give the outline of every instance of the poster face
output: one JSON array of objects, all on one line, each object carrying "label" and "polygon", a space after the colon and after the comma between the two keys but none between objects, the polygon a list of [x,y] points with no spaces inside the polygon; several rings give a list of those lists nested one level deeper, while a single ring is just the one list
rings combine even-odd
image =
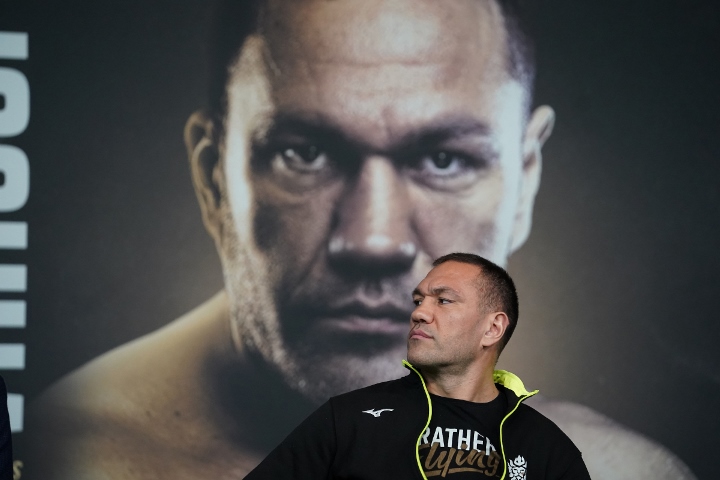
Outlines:
[{"label": "poster face", "polygon": [[[600,423],[612,418],[611,452],[633,441],[689,467],[697,478],[711,478],[716,469],[706,446],[718,442],[720,385],[717,312],[719,128],[718,62],[710,50],[717,42],[718,6],[711,2],[659,6],[645,1],[569,5],[554,1],[527,7],[527,40],[506,51],[505,33],[512,30],[500,8],[491,2],[459,3],[440,14],[430,2],[409,12],[400,1],[363,5],[271,2],[239,52],[231,47],[254,14],[226,18],[226,36],[221,36],[208,3],[132,2],[121,5],[79,1],[71,4],[9,5],[0,10],[0,370],[8,386],[18,477],[44,471],[38,448],[66,435],[72,448],[54,448],[58,479],[87,469],[137,468],[147,473],[162,462],[166,476],[192,475],[212,464],[213,472],[243,475],[302,418],[327,396],[403,374],[404,324],[412,308],[410,293],[435,257],[455,250],[474,251],[506,266],[518,285],[521,320],[498,366],[514,372],[546,397],[535,406],[565,427],[573,413]],[[620,478],[643,462],[623,457],[620,468],[603,478]],[[588,447],[583,453],[591,471],[609,466]],[[528,44],[536,49],[534,80],[522,60]],[[227,88],[227,109],[217,95],[218,77]],[[203,448],[190,457],[184,438]],[[117,443],[136,446],[119,454]]]}]

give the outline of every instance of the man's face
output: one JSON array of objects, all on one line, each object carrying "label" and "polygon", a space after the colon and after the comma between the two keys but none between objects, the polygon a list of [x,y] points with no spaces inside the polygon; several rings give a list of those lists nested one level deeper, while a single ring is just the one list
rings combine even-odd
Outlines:
[{"label": "man's face", "polygon": [[418,367],[426,369],[447,368],[456,368],[463,371],[472,363],[480,360],[483,348],[489,341],[485,334],[491,329],[493,312],[488,311],[482,303],[481,292],[481,269],[474,265],[452,261],[448,261],[432,269],[416,288],[412,295],[415,308],[411,316],[411,329],[408,337],[407,350],[408,361]]},{"label": "man's face", "polygon": [[437,256],[454,251],[473,252],[503,265],[510,251],[524,240],[539,166],[525,159],[525,89],[507,74],[505,33],[501,13],[494,2],[451,0],[441,2],[409,0],[267,2],[258,34],[249,37],[231,71],[228,87],[228,109],[217,167],[209,174],[219,196],[218,207],[204,205],[206,221],[220,251],[237,339],[277,367],[293,387],[318,398],[400,375],[407,338],[407,322],[413,307],[409,294]]}]

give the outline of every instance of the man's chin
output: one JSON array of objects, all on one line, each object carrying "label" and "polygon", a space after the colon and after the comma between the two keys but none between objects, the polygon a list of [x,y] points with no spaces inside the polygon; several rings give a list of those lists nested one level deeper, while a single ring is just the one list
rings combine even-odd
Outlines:
[{"label": "man's chin", "polygon": [[418,348],[413,348],[413,344],[408,344],[407,361],[416,368],[428,372],[442,366],[447,362],[437,356]]}]

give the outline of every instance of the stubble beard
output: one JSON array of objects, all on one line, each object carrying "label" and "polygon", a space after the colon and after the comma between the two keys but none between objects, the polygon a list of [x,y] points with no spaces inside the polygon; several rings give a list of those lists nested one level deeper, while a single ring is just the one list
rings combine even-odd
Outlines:
[{"label": "stubble beard", "polygon": [[[426,346],[413,348],[408,344],[408,360],[412,365],[426,374],[430,374],[447,373],[452,374],[461,373],[474,359],[473,355],[460,348],[451,346],[444,348],[445,352],[437,350],[431,350]],[[427,340],[420,340],[421,342]]]},{"label": "stubble beard", "polygon": [[226,238],[221,254],[224,279],[229,300],[233,338],[239,353],[252,361],[260,361],[279,373],[286,385],[315,403],[321,403],[331,396],[401,376],[403,372],[400,361],[406,355],[406,347],[400,342],[394,347],[378,352],[364,354],[339,351],[330,353],[307,341],[294,343],[285,339],[275,296],[269,274],[272,261],[248,242],[241,242],[233,229],[231,238]]}]

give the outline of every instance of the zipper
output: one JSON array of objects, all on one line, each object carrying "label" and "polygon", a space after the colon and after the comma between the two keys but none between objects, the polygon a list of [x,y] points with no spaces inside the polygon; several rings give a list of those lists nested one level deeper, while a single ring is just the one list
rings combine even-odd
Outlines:
[{"label": "zipper", "polygon": [[432,404],[431,399],[424,380],[420,372],[411,365],[407,360],[403,360],[402,362],[404,366],[410,369],[418,375],[422,384],[425,395],[426,395],[428,407],[428,416],[427,421],[420,433],[416,442],[415,455],[418,468],[423,479],[427,480],[419,455],[419,447],[422,436],[429,426],[432,416]]},{"label": "zipper", "polygon": [[506,476],[507,472],[507,461],[504,449],[503,436],[503,426],[506,420],[515,412],[522,402],[528,398],[533,396],[539,392],[537,390],[519,398],[514,408],[509,412],[505,416],[501,422],[500,427],[500,443],[503,462],[503,474],[499,480],[504,480]]}]

